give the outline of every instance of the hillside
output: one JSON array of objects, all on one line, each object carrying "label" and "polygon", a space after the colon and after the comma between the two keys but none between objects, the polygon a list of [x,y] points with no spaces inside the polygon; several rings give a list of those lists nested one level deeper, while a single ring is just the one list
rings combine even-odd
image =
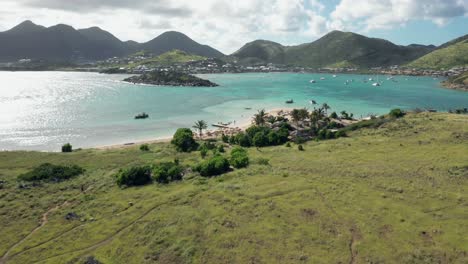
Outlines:
[{"label": "hillside", "polygon": [[454,67],[463,66],[468,66],[468,35],[459,38],[454,40],[443,45],[438,49],[408,64],[408,67],[418,68],[425,69],[450,69]]},{"label": "hillside", "polygon": [[284,64],[285,54],[285,47],[278,43],[273,42],[264,40],[259,40],[252,42],[248,43],[239,50],[232,54],[231,56],[241,59],[242,63],[249,64],[253,64],[257,63],[268,62],[280,64]]},{"label": "hillside", "polygon": [[198,61],[207,59],[206,57],[190,54],[186,52],[178,50],[172,50],[150,59],[144,60],[133,65],[130,65],[130,67],[134,67],[138,65],[146,65],[150,66],[155,65],[161,66],[159,65],[171,65],[179,63],[185,63],[193,61]]},{"label": "hillside", "polygon": [[406,46],[399,46],[382,39],[369,38],[364,36],[349,32],[334,31],[311,43],[296,46],[284,47],[279,44],[266,46],[263,42],[259,41],[253,42],[247,45],[232,55],[240,59],[255,58],[261,61],[316,68],[325,67],[335,67],[335,65],[350,65],[365,68],[380,66],[400,65],[406,63],[422,56],[433,50],[433,46],[414,45]]},{"label": "hillside", "polygon": [[443,85],[444,86],[448,88],[456,89],[468,91],[468,72],[464,72],[463,74],[455,76],[452,76],[442,83]]},{"label": "hillside", "polygon": [[[8,263],[83,263],[86,258],[104,263],[397,263],[467,263],[468,167],[466,156],[468,149],[468,116],[439,113],[420,113],[391,122],[377,129],[363,129],[350,133],[348,138],[306,143],[303,151],[282,146],[248,150],[252,163],[248,168],[237,170],[215,178],[203,178],[194,173],[186,174],[182,182],[121,189],[116,186],[113,175],[126,166],[173,161],[176,157],[183,165],[192,166],[201,160],[200,153],[176,153],[173,147],[165,143],[150,145],[150,151],[144,152],[135,147],[105,150],[83,150],[71,153],[0,152],[0,221],[2,233],[0,237],[0,258],[8,251]],[[22,186],[16,181],[17,176],[44,162],[59,164],[76,164],[86,169],[85,174],[64,182]]]},{"label": "hillside", "polygon": [[206,45],[202,45],[194,41],[187,36],[178,32],[170,31],[164,33],[150,41],[146,43],[142,44],[140,49],[147,50],[151,52],[156,55],[158,55],[174,50],[180,50],[189,53],[201,56],[215,58],[223,56],[222,53]]},{"label": "hillside", "polygon": [[197,43],[184,34],[177,32],[167,32],[146,43],[139,43],[132,41],[123,42],[108,32],[96,27],[76,30],[72,27],[62,24],[46,28],[35,24],[30,21],[26,21],[6,32],[0,32],[0,61],[13,61],[26,58],[53,61],[64,61],[69,62],[101,60],[116,56],[119,57],[131,54],[139,50],[147,50],[158,55],[177,49],[182,51],[200,56],[209,57],[222,57],[222,53],[208,46]]}]

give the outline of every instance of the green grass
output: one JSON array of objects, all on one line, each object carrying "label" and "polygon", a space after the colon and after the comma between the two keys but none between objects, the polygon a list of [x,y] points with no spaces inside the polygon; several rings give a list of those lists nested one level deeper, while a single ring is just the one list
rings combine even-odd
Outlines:
[{"label": "green grass", "polygon": [[441,49],[436,50],[422,57],[407,65],[408,67],[426,69],[450,69],[454,67],[460,66],[464,66],[468,65],[468,40],[464,40]]},{"label": "green grass", "polygon": [[140,65],[145,65],[149,66],[154,65],[162,66],[167,65],[171,65],[179,63],[186,63],[192,61],[197,61],[204,60],[207,58],[200,56],[191,54],[178,50],[172,50],[174,51],[167,52],[156,57],[154,57],[150,59],[144,60],[140,62],[132,64],[129,64],[128,67],[132,68],[136,67]]},{"label": "green grass", "polygon": [[[215,178],[205,179],[191,172],[183,181],[164,185],[150,185],[137,188],[119,189],[111,176],[122,167],[172,161],[176,156],[183,165],[193,165],[202,160],[199,153],[179,154],[168,144],[150,144],[150,152],[141,152],[137,146],[126,149],[106,150],[85,150],[72,153],[0,152],[0,179],[7,182],[0,191],[0,256],[33,230],[47,210],[58,205],[63,205],[49,213],[47,223],[11,250],[9,263],[82,263],[83,257],[92,256],[104,263],[378,263],[467,263],[468,234],[468,116],[460,115],[420,113],[384,124],[378,128],[365,128],[348,133],[350,137],[336,140],[305,143],[303,151],[283,146],[249,150],[251,166]],[[46,183],[30,189],[17,189],[16,177],[45,162],[56,164],[76,164],[86,169],[86,174],[61,183]],[[69,221],[64,218],[68,212],[75,212],[82,220]],[[89,190],[81,194],[81,185]]]}]

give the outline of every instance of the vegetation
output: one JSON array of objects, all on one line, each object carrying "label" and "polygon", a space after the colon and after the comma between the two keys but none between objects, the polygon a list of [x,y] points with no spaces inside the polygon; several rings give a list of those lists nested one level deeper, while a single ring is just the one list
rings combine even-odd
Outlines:
[{"label": "vegetation", "polygon": [[231,152],[231,156],[230,163],[233,167],[238,169],[247,167],[249,164],[250,163],[248,155],[246,150],[242,148],[238,147],[235,147]]},{"label": "vegetation", "polygon": [[118,186],[122,187],[123,186],[138,186],[145,185],[151,182],[151,167],[149,166],[133,166],[133,167],[126,169],[122,169],[115,175],[115,179]]},{"label": "vegetation", "polygon": [[215,156],[207,160],[202,162],[195,167],[195,171],[199,172],[201,174],[200,175],[208,177],[220,175],[229,171],[230,165],[228,160],[224,157],[220,155],[215,155]]},{"label": "vegetation", "polygon": [[208,127],[207,122],[203,120],[200,120],[196,122],[195,123],[193,127],[194,129],[198,130],[200,138],[203,136],[203,130],[207,129]]},{"label": "vegetation", "polygon": [[179,164],[172,162],[166,162],[168,163],[163,163],[153,166],[152,173],[152,178],[155,182],[164,184],[167,183],[174,181],[178,181],[182,180],[183,174],[183,169]]},{"label": "vegetation", "polygon": [[[128,65],[129,68],[134,68],[138,66],[143,65],[150,67],[157,66],[161,66],[172,65],[180,63],[185,63],[193,61],[199,61],[207,59],[205,57],[191,54],[183,51],[177,50],[172,50],[157,56],[144,60],[140,62]],[[145,54],[135,54],[132,56],[143,55]]]},{"label": "vegetation", "polygon": [[49,163],[45,163],[24,174],[18,175],[18,180],[23,181],[52,181],[59,182],[57,181],[67,180],[79,175],[83,174],[85,170],[82,168],[76,165],[67,166],[55,165]]},{"label": "vegetation", "polygon": [[69,143],[68,143],[62,146],[62,152],[65,153],[69,153],[73,151],[72,145]]},{"label": "vegetation", "polygon": [[453,43],[440,49],[438,49],[408,64],[407,66],[412,68],[429,69],[450,69],[454,67],[461,66],[468,66],[468,39],[461,39],[459,42]]},{"label": "vegetation", "polygon": [[187,74],[181,72],[171,71],[151,71],[153,72],[142,74],[143,75],[134,76],[124,79],[125,82],[136,84],[148,84],[152,85],[173,86],[183,86],[206,87],[214,87],[218,85],[207,80],[202,79],[193,75]]},{"label": "vegetation", "polygon": [[405,111],[404,113],[401,109],[393,109],[389,114],[390,117],[396,118],[400,118],[404,116],[405,115]]},{"label": "vegetation", "polygon": [[198,143],[194,140],[193,136],[193,132],[190,129],[186,128],[181,128],[176,131],[170,144],[173,144],[179,152],[188,152],[195,151],[198,147]]},{"label": "vegetation", "polygon": [[140,150],[143,151],[149,151],[150,149],[148,144],[143,144],[141,145],[140,146]]},{"label": "vegetation", "polygon": [[[102,263],[246,263],[467,263],[467,234],[468,164],[465,156],[468,151],[468,115],[424,113],[410,113],[399,119],[384,117],[366,121],[380,125],[364,126],[348,131],[348,137],[327,141],[310,141],[303,144],[304,152],[298,151],[298,147],[273,146],[259,150],[252,148],[245,149],[251,161],[247,168],[230,171],[215,178],[200,177],[198,172],[187,169],[182,180],[163,186],[148,185],[137,188],[119,189],[113,176],[121,169],[150,164],[172,162],[177,158],[183,166],[192,167],[204,162],[198,153],[180,153],[169,143],[150,144],[151,152],[141,152],[138,145],[123,149],[95,150],[87,149],[69,154],[32,152],[0,152],[0,181],[4,182],[0,194],[0,259],[7,253],[7,263],[84,263],[89,257]],[[17,177],[42,163],[61,164],[75,164],[86,169],[86,175],[55,183],[44,182],[32,189],[18,188]],[[72,212],[79,216],[75,221],[64,218]],[[267,159],[269,165],[262,164]]]}]

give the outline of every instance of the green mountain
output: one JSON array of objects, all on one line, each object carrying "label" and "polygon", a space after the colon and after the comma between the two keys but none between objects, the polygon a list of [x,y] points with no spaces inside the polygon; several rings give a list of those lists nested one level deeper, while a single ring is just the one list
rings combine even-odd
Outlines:
[{"label": "green mountain", "polygon": [[441,46],[436,50],[414,61],[407,65],[408,67],[426,69],[448,69],[459,66],[468,66],[468,35],[458,38],[447,43]]},{"label": "green mountain", "polygon": [[47,28],[42,26],[36,25],[30,21],[26,21],[11,29],[4,32],[0,32],[0,61],[12,61],[25,58],[36,59],[42,59],[50,61],[63,61],[98,60],[105,59],[116,56],[120,57],[131,54],[139,50],[147,50],[157,55],[177,49],[182,51],[200,56],[209,57],[222,57],[222,53],[208,46],[197,43],[182,33],[174,32],[167,32],[146,43],[139,43],[132,41],[123,42],[108,32],[96,27],[76,30],[72,27],[61,24]]},{"label": "green mountain", "polygon": [[241,59],[243,63],[250,64],[261,63],[266,61],[279,64],[283,64],[285,59],[285,47],[280,44],[271,41],[261,40],[258,40],[248,43],[242,48],[238,51],[231,55]]},{"label": "green mountain", "polygon": [[150,41],[141,45],[140,49],[147,50],[151,52],[156,55],[158,55],[174,50],[180,50],[189,53],[201,56],[207,57],[211,57],[215,58],[225,56],[217,50],[206,45],[202,45],[194,41],[187,36],[179,32],[170,31],[164,33]]},{"label": "green mountain", "polygon": [[232,55],[242,61],[247,59],[251,60],[256,59],[260,61],[317,68],[321,67],[352,66],[364,67],[364,68],[380,66],[400,65],[411,61],[428,53],[435,48],[432,46],[414,45],[406,46],[398,46],[386,40],[366,37],[361,35],[349,32],[333,31],[318,40],[311,43],[288,47],[275,43],[260,41],[256,41],[248,44]]}]

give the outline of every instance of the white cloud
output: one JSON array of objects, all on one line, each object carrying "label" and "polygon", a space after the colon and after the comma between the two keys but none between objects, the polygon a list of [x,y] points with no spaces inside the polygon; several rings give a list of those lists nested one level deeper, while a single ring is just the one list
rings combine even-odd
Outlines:
[{"label": "white cloud", "polygon": [[340,29],[355,30],[361,30],[386,29],[404,25],[411,20],[424,20],[431,21],[435,24],[441,26],[446,25],[449,21],[455,17],[466,15],[468,11],[468,0],[342,0],[331,14],[331,20],[328,26]]}]

